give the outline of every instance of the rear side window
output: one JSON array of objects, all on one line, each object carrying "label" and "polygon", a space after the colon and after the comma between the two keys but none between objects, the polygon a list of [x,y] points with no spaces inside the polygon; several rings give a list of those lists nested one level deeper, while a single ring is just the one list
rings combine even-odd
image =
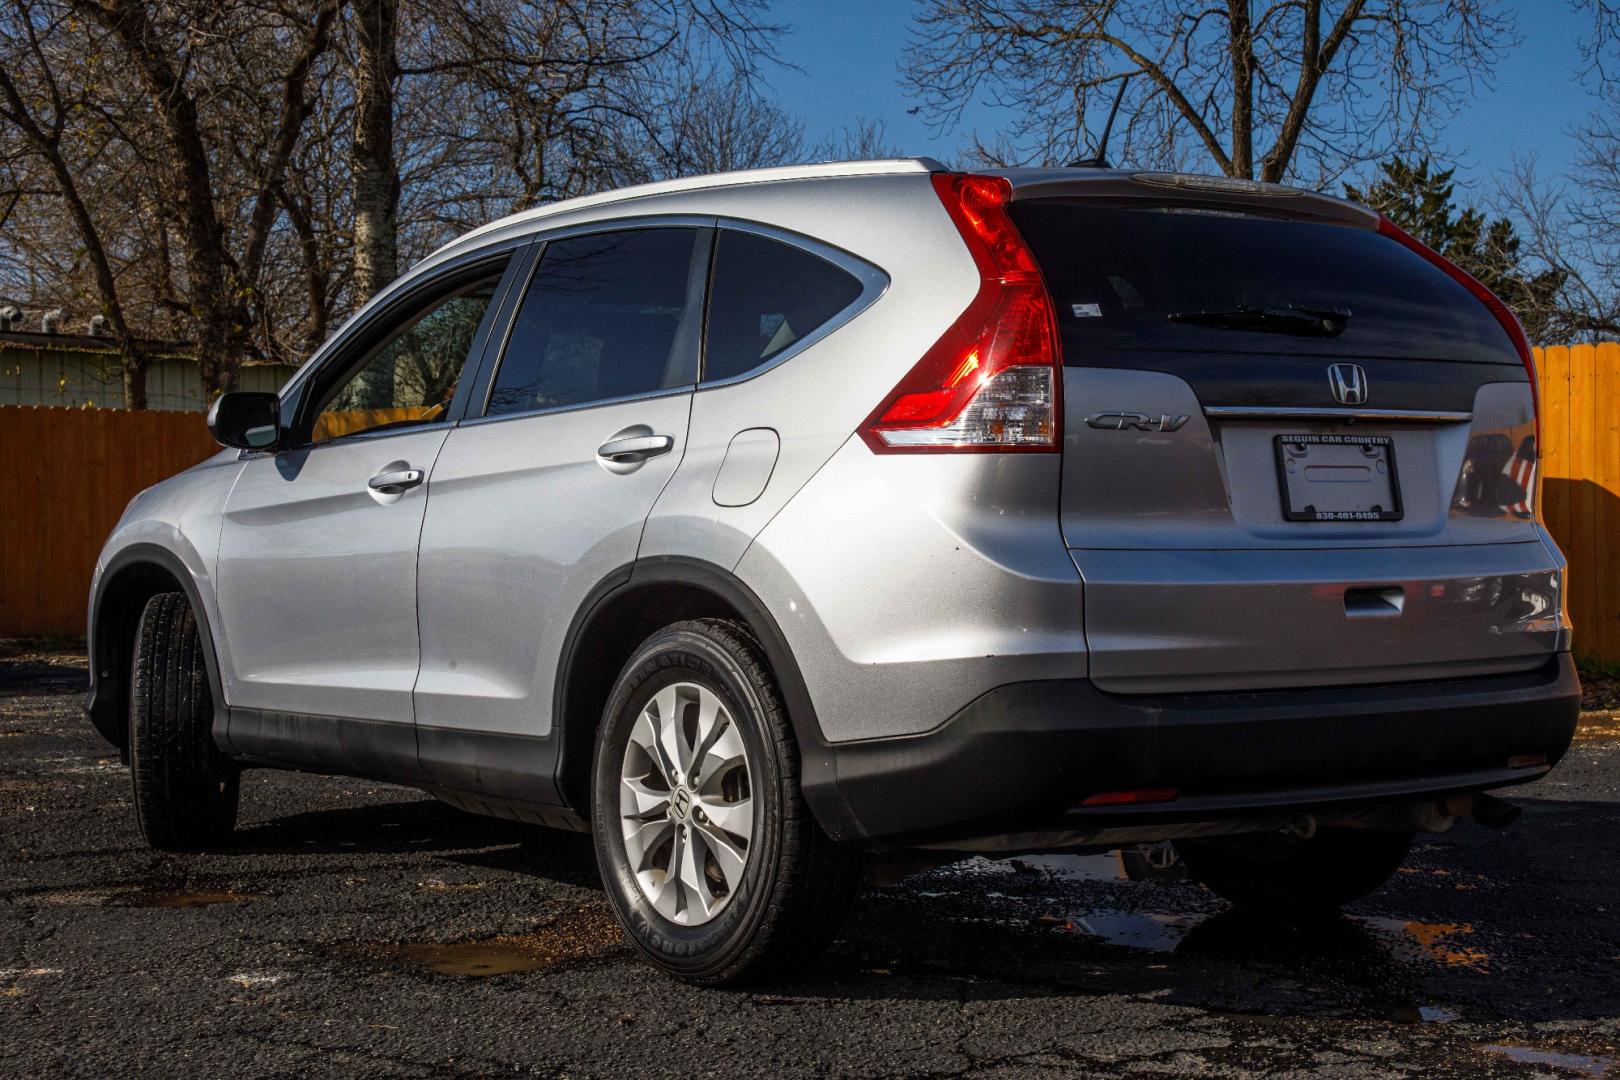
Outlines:
[{"label": "rear side window", "polygon": [[490,394],[487,416],[603,401],[693,383],[695,374],[697,321],[688,291],[698,230],[687,228],[652,228],[569,237],[548,242],[524,296]]},{"label": "rear side window", "polygon": [[751,371],[805,338],[855,301],[862,293],[862,282],[834,264],[798,247],[749,232],[723,229],[718,233],[708,313],[704,368],[705,381],[727,379]]},{"label": "rear side window", "polygon": [[[1068,365],[1110,366],[1109,355],[1124,350],[1278,353],[1520,363],[1513,346],[1492,314],[1450,277],[1409,250],[1376,232],[1345,226],[1171,207],[1124,208],[1055,200],[1013,202],[1010,213],[1039,262],[1057,311]],[[1349,312],[1336,336],[1289,333],[1289,315],[1305,311]],[[1219,317],[1258,310],[1282,313],[1282,317]]]}]

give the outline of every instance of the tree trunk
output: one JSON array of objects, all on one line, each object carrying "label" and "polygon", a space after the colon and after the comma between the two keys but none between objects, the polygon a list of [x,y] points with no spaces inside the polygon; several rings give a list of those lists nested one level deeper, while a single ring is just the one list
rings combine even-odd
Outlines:
[{"label": "tree trunk", "polygon": [[354,279],[357,302],[368,300],[394,279],[397,273],[397,210],[401,184],[394,146],[394,93],[397,76],[397,30],[398,0],[354,0],[352,6],[358,50],[355,84],[355,128],[352,169],[354,212]]},{"label": "tree trunk", "polygon": [[1254,71],[1253,32],[1248,0],[1229,0],[1229,41],[1233,78],[1233,100],[1231,116],[1231,131],[1232,139],[1229,174],[1236,178],[1253,179],[1253,75]]},{"label": "tree trunk", "polygon": [[202,384],[205,402],[210,402],[219,395],[235,389],[240,360],[237,350],[238,343],[230,331],[231,313],[216,310],[197,313],[195,355]]},{"label": "tree trunk", "polygon": [[121,343],[120,358],[125,408],[129,410],[144,410],[148,408],[147,382],[150,359],[144,348],[131,342]]}]

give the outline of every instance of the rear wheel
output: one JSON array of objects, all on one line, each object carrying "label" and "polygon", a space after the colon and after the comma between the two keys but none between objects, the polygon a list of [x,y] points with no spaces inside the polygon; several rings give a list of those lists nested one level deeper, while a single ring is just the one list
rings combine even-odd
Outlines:
[{"label": "rear wheel", "polygon": [[817,825],[799,791],[798,752],[779,692],[758,644],[744,626],[729,620],[706,619],[677,623],[650,637],[625,664],[605,711],[594,760],[593,825],[598,861],[609,898],[630,938],[655,965],[685,979],[712,985],[768,976],[807,958],[823,947],[835,933],[859,884],[859,862],[853,853],[835,844]]},{"label": "rear wheel", "polygon": [[212,738],[213,706],[198,625],[184,592],[169,592],[150,598],[138,624],[132,668],[129,741],[137,819],[148,844],[160,850],[197,850],[221,844],[234,829],[238,809],[239,771],[218,749]]},{"label": "rear wheel", "polygon": [[1287,914],[1308,915],[1332,910],[1378,889],[1402,864],[1414,838],[1412,832],[1323,828],[1306,839],[1285,831],[1175,841],[1175,849],[1192,876],[1220,896],[1238,906]]}]

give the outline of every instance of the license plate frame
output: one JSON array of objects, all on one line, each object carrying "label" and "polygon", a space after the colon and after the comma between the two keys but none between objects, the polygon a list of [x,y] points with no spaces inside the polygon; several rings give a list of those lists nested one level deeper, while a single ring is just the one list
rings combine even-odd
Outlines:
[{"label": "license plate frame", "polygon": [[[1404,517],[1393,437],[1385,435],[1366,435],[1283,433],[1273,438],[1282,515],[1285,521],[1330,524],[1400,521]],[[1372,471],[1371,498],[1361,500],[1367,505],[1337,506],[1318,510],[1319,496],[1312,493],[1332,490],[1305,479],[1305,468],[1310,465],[1311,447],[1343,448],[1349,446],[1360,447],[1360,457]],[[1330,467],[1344,468],[1345,455],[1341,452],[1334,454]],[[1385,490],[1379,479],[1387,480],[1387,498]],[[1348,495],[1353,490],[1346,486],[1343,493]]]}]

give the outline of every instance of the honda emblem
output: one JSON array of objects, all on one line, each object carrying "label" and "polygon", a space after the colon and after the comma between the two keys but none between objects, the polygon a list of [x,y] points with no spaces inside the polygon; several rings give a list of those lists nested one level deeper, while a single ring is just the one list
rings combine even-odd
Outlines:
[{"label": "honda emblem", "polygon": [[1365,404],[1369,399],[1368,382],[1364,369],[1357,364],[1341,363],[1328,366],[1330,384],[1335,401],[1342,405],[1353,406]]}]

